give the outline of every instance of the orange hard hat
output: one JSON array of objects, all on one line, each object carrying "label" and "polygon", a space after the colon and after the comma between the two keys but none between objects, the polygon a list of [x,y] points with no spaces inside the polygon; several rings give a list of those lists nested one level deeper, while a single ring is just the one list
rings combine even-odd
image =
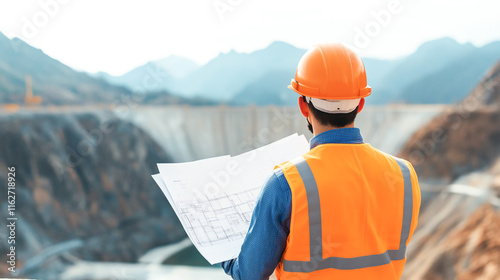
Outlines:
[{"label": "orange hard hat", "polygon": [[301,95],[312,98],[328,100],[360,99],[371,95],[371,88],[367,84],[366,71],[363,63],[360,57],[353,51],[342,44],[331,44],[319,45],[312,48],[305,53],[300,60],[296,71],[295,78],[288,87]]}]

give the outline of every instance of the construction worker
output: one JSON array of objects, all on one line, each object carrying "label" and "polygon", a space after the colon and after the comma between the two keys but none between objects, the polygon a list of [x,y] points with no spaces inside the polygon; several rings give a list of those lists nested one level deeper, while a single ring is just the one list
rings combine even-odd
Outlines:
[{"label": "construction worker", "polygon": [[364,142],[359,129],[354,127],[355,116],[362,111],[365,102],[364,98],[371,94],[362,60],[351,50],[342,44],[319,45],[306,52],[299,62],[295,77],[289,88],[301,95],[298,100],[301,113],[307,120],[309,128],[314,135],[310,142],[310,151],[301,157],[279,165],[264,185],[253,213],[249,229],[238,258],[221,263],[226,273],[237,280],[268,279],[274,271],[278,279],[400,279],[406,260],[406,248],[417,225],[420,203],[420,193],[417,175],[410,163],[382,152]]}]

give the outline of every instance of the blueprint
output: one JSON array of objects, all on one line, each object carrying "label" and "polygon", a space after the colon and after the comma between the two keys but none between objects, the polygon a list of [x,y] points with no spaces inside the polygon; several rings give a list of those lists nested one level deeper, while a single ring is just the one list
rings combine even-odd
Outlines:
[{"label": "blueprint", "polygon": [[237,156],[224,156],[183,163],[158,164],[159,173],[152,176],[173,208],[188,236],[199,251],[211,264],[217,263],[237,257],[247,232],[254,207],[262,187],[276,165],[300,156],[310,150],[306,137],[295,134],[265,146]]}]

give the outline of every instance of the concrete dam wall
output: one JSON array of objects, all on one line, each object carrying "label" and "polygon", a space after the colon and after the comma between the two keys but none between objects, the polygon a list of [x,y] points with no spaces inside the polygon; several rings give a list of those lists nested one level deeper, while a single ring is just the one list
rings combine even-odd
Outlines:
[{"label": "concrete dam wall", "polygon": [[[304,134],[307,138],[311,139],[311,134],[307,129],[306,122],[297,107],[183,107],[165,106],[167,107],[138,107],[132,110],[116,113],[121,117],[126,118],[140,127],[159,143],[174,161],[181,162],[228,154],[235,155],[272,142],[294,133]],[[419,105],[413,106],[402,106],[367,107],[359,114],[355,123],[361,130],[365,142],[388,153],[397,154],[405,143],[415,131],[445,109],[442,105],[426,106]]]}]

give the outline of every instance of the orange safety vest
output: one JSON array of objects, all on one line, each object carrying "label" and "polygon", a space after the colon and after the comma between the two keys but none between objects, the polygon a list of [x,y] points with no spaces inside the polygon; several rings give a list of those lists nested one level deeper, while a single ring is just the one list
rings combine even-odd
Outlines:
[{"label": "orange safety vest", "polygon": [[277,279],[400,279],[406,260],[406,247],[416,227],[420,204],[420,192],[416,173],[410,163],[382,152],[367,144],[321,144],[297,159],[279,165],[291,188],[292,202],[290,229],[286,247],[276,271]]}]

